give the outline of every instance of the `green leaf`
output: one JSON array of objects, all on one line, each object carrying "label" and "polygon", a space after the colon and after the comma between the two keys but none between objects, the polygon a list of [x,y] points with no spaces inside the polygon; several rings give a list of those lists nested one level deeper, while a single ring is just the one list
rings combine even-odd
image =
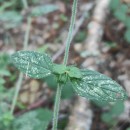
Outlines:
[{"label": "green leaf", "polygon": [[104,113],[104,115],[103,113],[101,117],[102,121],[103,121],[108,124],[112,126],[117,123],[117,120],[113,119],[112,115],[111,115],[108,113]]},{"label": "green leaf", "polygon": [[56,76],[53,74],[47,77],[43,78],[43,81],[45,81],[49,87],[53,88],[51,89],[56,89],[57,87],[57,83]]},{"label": "green leaf", "polygon": [[115,10],[118,8],[119,8],[120,2],[120,0],[111,0],[110,5],[110,9]]},{"label": "green leaf", "polygon": [[114,120],[117,121],[114,119],[118,118],[118,117],[124,110],[124,102],[123,101],[119,101],[113,104],[110,104],[112,105],[108,107],[110,107],[108,112],[107,113],[103,113],[101,116],[102,120],[108,124],[111,125],[115,124],[117,122],[113,122]]},{"label": "green leaf", "polygon": [[[65,84],[64,85],[62,89],[62,93],[61,98],[63,99],[72,98],[70,97],[74,96],[75,93],[72,87],[72,84],[69,82],[68,82]],[[57,88],[58,82],[57,84],[56,76],[55,75],[51,75],[49,76],[45,78],[44,77],[44,81],[46,81],[48,85],[48,87],[54,90],[58,89]]]},{"label": "green leaf", "polygon": [[121,4],[119,8],[123,13],[127,13],[128,9],[128,6],[124,4]]},{"label": "green leaf", "polygon": [[4,125],[6,126],[10,126],[10,125],[12,122],[14,118],[12,114],[9,112],[5,112],[7,113],[4,113],[2,118],[4,118],[2,120]]},{"label": "green leaf", "polygon": [[129,15],[126,19],[125,23],[126,27],[130,29],[130,19]]},{"label": "green leaf", "polygon": [[114,12],[114,16],[119,20],[123,22],[126,22],[127,17],[128,7],[127,5],[121,4]]},{"label": "green leaf", "polygon": [[31,51],[19,51],[15,53],[11,56],[11,59],[15,66],[24,73],[33,78],[37,78],[38,79],[46,77],[50,75],[51,75],[52,69],[52,65],[53,67],[52,63],[51,58],[45,53],[42,54],[37,52]]},{"label": "green leaf", "polygon": [[1,97],[3,93],[6,89],[4,88],[5,87],[0,84],[0,101],[2,98]]},{"label": "green leaf", "polygon": [[0,75],[3,76],[10,76],[11,75],[9,71],[5,69],[1,70],[3,69],[0,69]]},{"label": "green leaf", "polygon": [[113,117],[119,116],[124,110],[124,102],[123,101],[119,101],[115,103],[111,108],[109,112],[109,114],[113,115]]},{"label": "green leaf", "polygon": [[12,1],[7,2],[6,0],[5,4],[4,2],[0,8],[0,12],[4,11],[5,9],[11,7],[14,3],[14,1],[10,2]]},{"label": "green leaf", "polygon": [[130,130],[130,128],[127,128],[127,130]]},{"label": "green leaf", "polygon": [[0,53],[0,69],[6,68],[9,63],[9,55],[8,55],[4,53]]},{"label": "green leaf", "polygon": [[60,74],[58,75],[64,74],[64,77],[67,73],[69,77],[72,78],[81,78],[82,76],[80,71],[77,67],[71,66],[66,66],[62,64],[53,64],[53,73],[56,74]]},{"label": "green leaf", "polygon": [[67,68],[65,65],[61,64],[53,64],[53,73],[56,74],[61,74],[66,73],[64,72],[68,69]]},{"label": "green leaf", "polygon": [[103,101],[99,101],[97,102],[96,100],[92,100],[92,103],[98,107],[102,108],[103,107],[107,107],[109,104],[109,102]]},{"label": "green leaf", "polygon": [[39,16],[44,15],[55,11],[59,8],[55,5],[54,5],[48,4],[50,5],[38,6],[34,8],[33,9],[31,13],[31,16]]},{"label": "green leaf", "polygon": [[125,36],[124,36],[126,40],[126,41],[130,43],[130,29],[127,29],[126,33],[125,31]]},{"label": "green leaf", "polygon": [[48,125],[52,118],[52,112],[47,109],[39,109],[35,110],[28,112],[21,116],[15,119],[13,125],[14,130],[46,130]]},{"label": "green leaf", "polygon": [[82,76],[81,72],[80,71],[77,67],[69,66],[67,68],[69,77],[74,78],[81,78]]},{"label": "green leaf", "polygon": [[114,13],[115,17],[119,20],[123,22],[124,22],[126,18],[126,14],[125,14],[121,11],[120,10],[115,12]]},{"label": "green leaf", "polygon": [[5,83],[5,80],[2,78],[0,78],[0,85]]},{"label": "green leaf", "polygon": [[21,14],[16,12],[17,11],[7,11],[3,13],[0,13],[0,21],[4,23],[5,28],[10,29],[8,28],[13,28],[17,26],[21,23],[23,18]]},{"label": "green leaf", "polygon": [[118,100],[123,100],[127,97],[125,92],[122,87],[110,78],[98,72],[90,70],[81,70],[82,74],[82,77],[84,77],[80,80],[72,80],[72,85],[74,89],[80,96],[85,97],[88,99],[97,100],[107,101],[112,102]]},{"label": "green leaf", "polygon": [[61,98],[63,99],[67,99],[70,98],[75,95],[75,93],[72,87],[72,84],[69,82],[68,82],[63,86]]}]

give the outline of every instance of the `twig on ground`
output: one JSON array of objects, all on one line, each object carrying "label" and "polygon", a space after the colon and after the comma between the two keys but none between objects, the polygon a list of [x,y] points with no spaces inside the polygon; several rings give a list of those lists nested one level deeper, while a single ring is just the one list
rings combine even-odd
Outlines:
[{"label": "twig on ground", "polygon": [[91,127],[93,114],[91,108],[90,110],[90,105],[88,101],[86,99],[79,97],[78,98],[76,101],[74,106],[73,107],[72,113],[69,119],[69,123],[66,129],[67,130],[90,130]]},{"label": "twig on ground", "polygon": [[84,48],[85,49],[83,53],[81,55],[84,57],[92,55],[100,55],[99,47],[100,41],[101,41],[104,30],[104,23],[106,19],[108,11],[108,7],[110,2],[110,0],[97,0],[96,3],[96,4],[93,14],[92,19],[88,26],[88,36],[85,43]]}]

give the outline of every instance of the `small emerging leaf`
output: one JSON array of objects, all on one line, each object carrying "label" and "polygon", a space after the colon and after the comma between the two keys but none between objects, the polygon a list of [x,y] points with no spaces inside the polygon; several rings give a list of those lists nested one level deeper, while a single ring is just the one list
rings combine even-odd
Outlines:
[{"label": "small emerging leaf", "polygon": [[80,71],[77,67],[69,66],[68,68],[69,74],[68,72],[69,77],[74,78],[81,78],[82,76],[81,72]]},{"label": "small emerging leaf", "polygon": [[66,74],[71,78],[81,78],[82,76],[80,71],[77,67],[71,66],[66,66],[62,64],[54,64],[53,67],[53,73],[55,74],[59,74],[59,75],[63,74],[66,75]]},{"label": "small emerging leaf", "polygon": [[78,81],[79,80],[74,80],[72,81],[72,85],[74,89],[79,95],[87,98],[88,99],[96,100],[100,100],[104,101],[102,100],[113,102],[111,101],[121,100],[125,99],[127,97],[125,92],[121,86],[110,78],[102,74],[95,71],[89,70],[81,70],[82,74],[82,79]]},{"label": "small emerging leaf", "polygon": [[17,52],[11,56],[11,59],[15,66],[24,73],[33,78],[37,78],[37,79],[49,76],[50,74],[51,76],[52,67],[53,65],[51,64],[53,64],[50,57],[46,54],[44,53],[42,54],[37,52],[31,51],[19,51]]},{"label": "small emerging leaf", "polygon": [[65,65],[61,64],[53,64],[53,73],[56,74],[61,74],[65,73],[65,72],[67,68]]}]

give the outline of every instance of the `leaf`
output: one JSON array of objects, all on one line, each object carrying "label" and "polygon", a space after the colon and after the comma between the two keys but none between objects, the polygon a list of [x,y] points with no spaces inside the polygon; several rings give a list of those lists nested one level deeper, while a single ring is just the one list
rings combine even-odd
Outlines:
[{"label": "leaf", "polygon": [[3,117],[2,121],[5,126],[10,126],[14,118],[12,114],[10,112],[6,112],[5,114],[4,112],[2,119]]},{"label": "leaf", "polygon": [[1,70],[3,69],[0,69],[0,75],[3,76],[10,76],[11,75],[9,71],[5,69]]},{"label": "leaf", "polygon": [[[72,84],[69,82],[68,82],[63,86],[62,91],[61,99],[62,98],[63,99],[67,99],[72,97],[72,95],[73,97],[75,93],[74,92],[73,87],[72,89]],[[48,84],[48,87],[56,91],[58,83],[57,84],[56,76],[55,75],[51,75],[45,78],[44,77],[44,81]]]},{"label": "leaf", "polygon": [[48,125],[52,118],[52,112],[47,109],[36,109],[38,110],[34,110],[26,113],[19,117],[14,120],[13,126],[14,130],[46,130]]},{"label": "leaf", "polygon": [[126,40],[126,41],[130,43],[130,29],[127,29],[125,33],[125,36],[124,36]]},{"label": "leaf", "polygon": [[107,101],[112,102],[118,100],[122,100],[126,98],[127,97],[125,92],[122,87],[110,78],[98,72],[90,70],[81,70],[82,73],[82,77],[84,77],[80,80],[72,80],[72,85],[74,89],[80,96],[85,97],[88,99],[97,100]]},{"label": "leaf", "polygon": [[31,16],[39,16],[47,14],[53,12],[59,8],[55,5],[47,4],[49,5],[39,6],[38,6],[34,8],[33,9],[31,13]]},{"label": "leaf", "polygon": [[66,66],[62,64],[53,64],[53,73],[56,74],[60,74],[58,75],[64,74],[64,77],[67,73],[69,77],[72,78],[81,78],[82,77],[81,74],[80,70],[76,67],[72,66]]},{"label": "leaf", "polygon": [[8,55],[4,53],[0,53],[0,69],[6,68],[9,63],[9,55]]},{"label": "leaf", "polygon": [[122,5],[124,4],[120,5],[120,7],[115,10],[114,14],[117,19],[123,22],[125,22],[127,17],[128,8],[127,5]]},{"label": "leaf", "polygon": [[108,113],[112,115],[113,115],[113,117],[119,116],[124,110],[124,102],[123,101],[119,101],[117,102],[113,105]]},{"label": "leaf", "polygon": [[115,9],[119,8],[120,2],[120,0],[111,0],[110,3],[110,5],[109,5],[112,10],[117,10]]},{"label": "leaf", "polygon": [[5,28],[10,29],[8,28],[13,28],[19,25],[21,22],[23,18],[21,14],[16,12],[17,11],[7,11],[3,13],[0,13],[0,22],[3,22],[5,27]]},{"label": "leaf", "polygon": [[130,17],[128,15],[125,21],[125,24],[128,29],[130,29]]},{"label": "leaf", "polygon": [[101,117],[102,121],[103,121],[111,126],[112,126],[117,123],[117,120],[113,119],[112,115],[111,115],[108,113],[104,113],[104,115],[103,113]]},{"label": "leaf", "polygon": [[124,110],[124,102],[123,101],[119,101],[115,103],[111,106],[108,107],[110,107],[108,112],[104,113],[101,115],[101,119],[105,122],[110,125],[112,125],[116,123],[115,120],[116,122],[116,118],[118,118],[118,117]]},{"label": "leaf", "polygon": [[92,103],[98,107],[102,108],[106,107],[104,108],[108,107],[109,103],[110,102],[102,101],[98,101],[98,102],[95,100],[93,100]]},{"label": "leaf", "polygon": [[53,73],[56,74],[61,74],[65,73],[65,72],[67,68],[65,65],[61,64],[53,64]]},{"label": "leaf", "polygon": [[5,82],[6,81],[2,78],[0,78],[0,85],[3,85]]},{"label": "leaf", "polygon": [[68,73],[69,77],[74,78],[81,78],[82,76],[81,72],[80,71],[77,67],[69,66],[68,65],[67,69],[69,72]]},{"label": "leaf", "polygon": [[69,82],[68,82],[64,85],[66,86],[63,86],[61,98],[63,99],[67,99],[70,98],[75,95],[74,91],[72,87],[72,84]]},{"label": "leaf", "polygon": [[126,18],[126,13],[123,12],[119,9],[114,12],[114,16],[119,20],[123,22],[125,22]]},{"label": "leaf", "polygon": [[15,53],[11,56],[11,59],[15,66],[24,73],[30,76],[30,77],[39,79],[51,75],[52,69],[52,62],[50,57],[45,53],[42,54],[37,52],[31,51],[19,51]]},{"label": "leaf", "polygon": [[5,4],[4,2],[0,8],[0,12],[4,11],[5,9],[11,7],[14,3],[14,1],[10,2],[12,1],[8,2],[6,0]]}]

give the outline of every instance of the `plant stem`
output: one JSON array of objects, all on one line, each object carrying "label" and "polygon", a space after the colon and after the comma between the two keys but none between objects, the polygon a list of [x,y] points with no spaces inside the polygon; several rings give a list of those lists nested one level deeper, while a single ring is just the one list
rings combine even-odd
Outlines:
[{"label": "plant stem", "polygon": [[24,48],[23,46],[24,50],[26,50],[28,45],[29,39],[30,30],[31,26],[32,19],[33,18],[29,17],[27,19],[27,28],[26,33],[24,39]]},{"label": "plant stem", "polygon": [[72,13],[70,25],[68,34],[66,42],[66,45],[64,59],[63,64],[65,64],[66,65],[68,60],[69,52],[70,45],[72,40],[72,38],[74,27],[76,16],[77,10],[77,6],[78,0],[74,0],[73,2],[72,9]]},{"label": "plant stem", "polygon": [[28,4],[27,0],[22,0],[24,7],[24,8],[28,8]]},{"label": "plant stem", "polygon": [[[18,80],[16,84],[16,89],[13,100],[11,107],[11,114],[13,114],[16,104],[19,93],[22,83],[23,77],[23,73],[20,73],[19,78],[18,76]],[[32,21],[31,17],[28,17],[27,20],[27,28],[24,39],[24,44],[23,49],[26,50],[28,45],[29,37],[30,29],[31,25],[31,21]],[[24,4],[24,7],[27,8],[28,6],[27,1],[25,0],[23,0]]]},{"label": "plant stem", "polygon": [[58,85],[55,99],[54,111],[53,116],[53,126],[52,130],[57,130],[58,118],[59,109],[61,96],[62,87],[59,83]]},{"label": "plant stem", "polygon": [[18,80],[16,84],[16,89],[15,93],[12,104],[11,109],[11,113],[13,116],[13,114],[16,104],[18,96],[21,86],[23,77],[23,73],[20,73]]},{"label": "plant stem", "polygon": [[[63,63],[65,65],[67,65],[68,58],[69,54],[69,50],[72,39],[74,26],[76,17],[77,10],[77,6],[78,0],[74,0],[73,3],[72,8],[72,12],[71,21],[68,34],[67,38],[66,43],[65,53]],[[57,130],[58,118],[59,109],[61,96],[62,86],[63,85],[58,84],[58,86],[56,94],[54,109],[53,121],[53,125],[52,130]]]}]

